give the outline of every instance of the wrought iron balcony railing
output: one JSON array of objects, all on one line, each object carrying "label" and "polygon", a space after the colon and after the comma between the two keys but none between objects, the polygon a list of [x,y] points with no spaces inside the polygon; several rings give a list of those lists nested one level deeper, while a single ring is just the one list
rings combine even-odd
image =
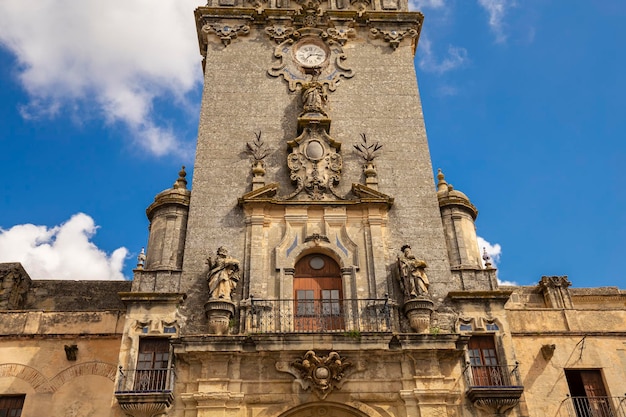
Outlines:
[{"label": "wrought iron balcony railing", "polygon": [[115,393],[149,393],[172,392],[174,384],[174,368],[158,369],[129,369],[125,370],[120,367],[119,372],[118,387]]},{"label": "wrought iron balcony railing", "polygon": [[518,365],[511,366],[501,365],[479,366],[468,364],[465,370],[465,374],[468,387],[467,394],[468,397],[475,407],[487,411],[496,415],[502,415],[508,410],[516,406],[524,390],[518,370]]},{"label": "wrought iron balcony railing", "polygon": [[558,417],[626,417],[626,397],[569,397],[563,401],[559,410]]},{"label": "wrought iron balcony railing", "polygon": [[303,333],[326,332],[346,333],[361,332],[391,332],[395,309],[391,308],[387,299],[311,299],[299,300],[288,299],[268,300],[251,298],[251,304],[246,308],[242,309],[245,331],[253,333]]},{"label": "wrought iron balcony railing", "polygon": [[472,365],[467,365],[465,372],[469,387],[518,387],[522,385],[518,370],[518,366],[517,364],[513,366],[499,365],[482,366]]}]

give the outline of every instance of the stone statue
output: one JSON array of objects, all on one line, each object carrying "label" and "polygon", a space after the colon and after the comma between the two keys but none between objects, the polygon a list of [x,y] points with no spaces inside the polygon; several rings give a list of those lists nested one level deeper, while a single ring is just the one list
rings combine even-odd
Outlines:
[{"label": "stone statue", "polygon": [[210,257],[208,260],[210,270],[207,277],[209,290],[209,299],[214,300],[218,300],[232,301],[231,295],[237,285],[240,278],[239,265],[239,261],[229,256],[226,248],[220,247],[217,251],[217,258],[214,263]]},{"label": "stone statue", "polygon": [[327,95],[324,90],[323,85],[317,81],[317,75],[314,75],[311,81],[302,86],[302,92],[303,110],[302,115],[309,113],[319,113],[325,116],[328,116],[324,109],[327,99]]},{"label": "stone statue", "polygon": [[405,245],[401,248],[402,256],[398,257],[398,264],[400,275],[400,284],[404,292],[406,299],[414,299],[420,296],[428,295],[429,282],[425,272],[427,265],[425,261],[417,259],[412,253],[410,245]]}]

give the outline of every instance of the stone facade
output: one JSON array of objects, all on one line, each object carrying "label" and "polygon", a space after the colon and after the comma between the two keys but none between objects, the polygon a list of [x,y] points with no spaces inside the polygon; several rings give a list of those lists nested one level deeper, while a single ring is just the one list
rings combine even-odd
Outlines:
[{"label": "stone facade", "polygon": [[449,185],[440,171],[435,188],[413,61],[423,17],[403,0],[262,1],[212,0],[195,12],[205,79],[192,190],[188,189],[184,166],[173,187],[158,194],[146,212],[151,225],[147,251],[140,255],[133,282],[76,282],[32,281],[19,264],[0,264],[0,398],[24,394],[23,416],[56,415],[78,416],[279,417],[405,417],[510,415],[514,417],[624,415],[621,387],[626,380],[624,348],[625,294],[619,289],[572,289],[567,277],[543,277],[535,287],[498,287],[496,271],[478,249],[474,223],[478,212],[467,196]]}]

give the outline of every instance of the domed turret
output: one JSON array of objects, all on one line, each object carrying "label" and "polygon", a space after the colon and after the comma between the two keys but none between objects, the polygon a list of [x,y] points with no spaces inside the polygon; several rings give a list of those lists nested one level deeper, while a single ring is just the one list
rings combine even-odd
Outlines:
[{"label": "domed turret", "polygon": [[150,222],[148,246],[144,269],[149,270],[159,269],[174,270],[180,270],[182,266],[183,255],[191,191],[187,189],[187,183],[184,165],[179,173],[179,177],[170,189],[165,190],[155,196],[155,200],[145,211]]},{"label": "domed turret", "polygon": [[482,269],[480,250],[478,246],[475,226],[474,222],[477,216],[478,211],[465,194],[457,190],[454,190],[453,186],[447,183],[440,168],[437,177],[438,181],[437,188],[437,194],[443,223],[445,232],[450,263],[453,269]]}]

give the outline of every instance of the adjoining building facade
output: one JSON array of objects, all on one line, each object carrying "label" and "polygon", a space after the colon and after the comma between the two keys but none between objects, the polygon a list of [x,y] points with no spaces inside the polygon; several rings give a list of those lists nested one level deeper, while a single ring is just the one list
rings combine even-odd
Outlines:
[{"label": "adjoining building facade", "polygon": [[0,416],[35,416],[322,417],[548,416],[603,417],[626,415],[626,293],[616,288],[572,289],[566,277],[545,277],[534,287],[502,287],[497,284],[496,271],[478,249],[474,223],[478,212],[467,196],[449,185],[441,171],[433,178],[413,59],[423,21],[422,13],[408,11],[407,0],[213,0],[194,11],[205,78],[192,190],[188,189],[184,167],[173,187],[158,194],[147,210],[151,232],[131,282],[32,281],[19,264],[0,264]]}]

